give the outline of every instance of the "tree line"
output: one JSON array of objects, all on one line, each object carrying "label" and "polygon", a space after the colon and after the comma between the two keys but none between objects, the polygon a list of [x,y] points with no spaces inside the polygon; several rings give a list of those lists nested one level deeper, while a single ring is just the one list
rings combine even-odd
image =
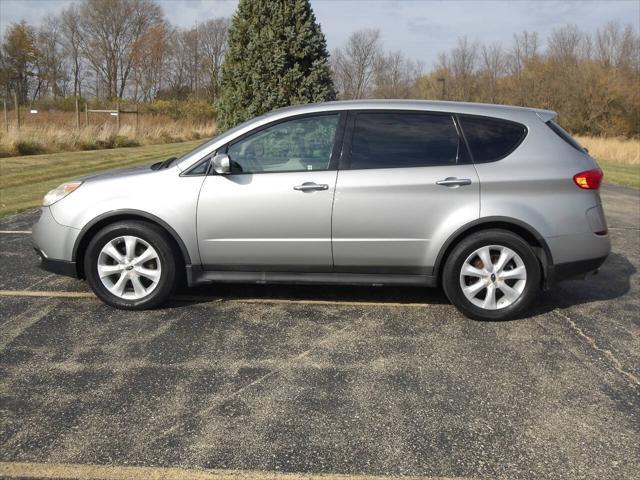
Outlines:
[{"label": "tree line", "polygon": [[543,108],[557,111],[564,126],[574,133],[631,137],[640,135],[640,37],[632,26],[609,22],[592,33],[582,31],[574,25],[568,25],[554,30],[546,40],[544,49],[537,33],[525,31],[514,35],[510,45],[493,44],[489,45],[471,41],[466,37],[460,37],[452,51],[440,53],[434,68],[429,72],[423,72],[422,65],[407,58],[400,52],[384,52],[379,30],[366,30],[353,33],[347,43],[332,53],[332,67],[337,89],[344,98],[413,98],[496,103]]},{"label": "tree line", "polygon": [[4,96],[16,91],[20,104],[31,103],[40,98],[54,98],[71,96],[114,100],[128,98],[138,101],[149,101],[159,98],[185,99],[194,94],[215,101],[220,93],[220,70],[226,49],[229,18],[212,18],[187,29],[173,27],[166,19],[160,5],[153,0],[83,0],[72,5],[57,15],[48,15],[40,26],[33,26],[24,21],[10,25],[5,33],[0,50],[0,87]]},{"label": "tree line", "polygon": [[219,107],[226,115],[228,127],[247,117],[284,104],[340,98],[409,98],[457,100],[532,106],[559,111],[563,125],[577,134],[640,136],[640,37],[632,26],[610,22],[593,32],[583,32],[573,24],[556,29],[544,41],[534,32],[517,33],[508,45],[478,43],[461,36],[453,50],[441,53],[435,65],[428,72],[420,62],[407,58],[402,52],[385,50],[379,30],[354,31],[346,43],[328,54],[326,42],[307,0],[249,2],[241,0],[235,18],[212,18],[185,29],[170,25],[156,0],[81,0],[58,14],[48,16],[38,27],[24,22],[9,25],[0,44],[0,94],[7,98],[15,92],[20,103],[29,104],[42,99],[76,97],[104,100],[129,99],[136,101],[203,99]]}]

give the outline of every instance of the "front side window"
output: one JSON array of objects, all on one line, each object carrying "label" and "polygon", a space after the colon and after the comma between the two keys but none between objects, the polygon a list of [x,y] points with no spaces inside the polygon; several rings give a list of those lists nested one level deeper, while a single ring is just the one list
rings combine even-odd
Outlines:
[{"label": "front side window", "polygon": [[374,113],[358,113],[356,117],[350,155],[350,169],[393,168],[454,165],[458,160],[460,140],[452,117],[448,115],[421,113]]},{"label": "front side window", "polygon": [[475,163],[484,163],[498,160],[510,154],[523,140],[528,130],[523,125],[509,121],[490,118],[465,116],[459,116],[460,125],[469,145]]},{"label": "front side window", "polygon": [[231,161],[231,173],[259,173],[327,170],[329,166],[336,132],[338,124],[339,114],[330,114],[311,117],[303,117],[282,122],[263,129],[230,145],[226,151]]}]

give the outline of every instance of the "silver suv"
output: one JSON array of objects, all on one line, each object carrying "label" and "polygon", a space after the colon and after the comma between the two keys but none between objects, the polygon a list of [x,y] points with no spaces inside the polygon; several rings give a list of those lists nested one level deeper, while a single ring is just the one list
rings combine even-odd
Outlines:
[{"label": "silver suv", "polygon": [[555,112],[538,109],[451,102],[405,101],[348,101],[298,106],[277,110],[240,125],[177,159],[173,158],[152,165],[89,177],[64,184],[45,195],[41,216],[32,232],[44,269],[86,279],[97,296],[112,307],[142,310],[160,305],[184,276],[188,285],[218,282],[442,286],[451,302],[469,318],[498,320],[522,314],[540,290],[561,280],[597,270],[611,250],[599,192],[602,172],[588,153],[554,122]]}]

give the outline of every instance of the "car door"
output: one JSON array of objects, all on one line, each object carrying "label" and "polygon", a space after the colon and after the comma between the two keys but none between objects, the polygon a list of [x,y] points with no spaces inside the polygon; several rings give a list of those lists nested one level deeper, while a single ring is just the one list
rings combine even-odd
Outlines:
[{"label": "car door", "polygon": [[361,111],[351,113],[345,138],[344,152],[337,181],[332,229],[334,262],[336,271],[371,273],[431,275],[435,260],[441,246],[456,229],[479,217],[479,183],[475,168],[470,161],[464,141],[459,132],[453,115],[415,111]]},{"label": "car door", "polygon": [[341,113],[329,113],[295,117],[262,127],[233,141],[222,150],[230,157],[231,170],[229,174],[209,174],[201,187],[197,213],[197,231],[200,253],[204,268],[208,270],[283,271],[309,270],[326,272],[332,268],[331,234],[331,212],[337,174],[336,170],[344,121],[340,123]]}]

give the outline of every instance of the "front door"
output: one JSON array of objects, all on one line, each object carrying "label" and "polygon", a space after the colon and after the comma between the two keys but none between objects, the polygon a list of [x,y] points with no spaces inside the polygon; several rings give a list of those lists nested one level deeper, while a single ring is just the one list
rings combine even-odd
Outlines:
[{"label": "front door", "polygon": [[297,117],[263,127],[230,143],[225,149],[231,161],[231,173],[226,175],[212,174],[206,177],[199,198],[197,216],[197,230],[200,252],[204,268],[208,270],[275,271],[311,270],[321,272],[331,270],[333,262],[331,244],[331,213],[337,173],[336,168],[340,118],[339,112],[319,115]]}]

